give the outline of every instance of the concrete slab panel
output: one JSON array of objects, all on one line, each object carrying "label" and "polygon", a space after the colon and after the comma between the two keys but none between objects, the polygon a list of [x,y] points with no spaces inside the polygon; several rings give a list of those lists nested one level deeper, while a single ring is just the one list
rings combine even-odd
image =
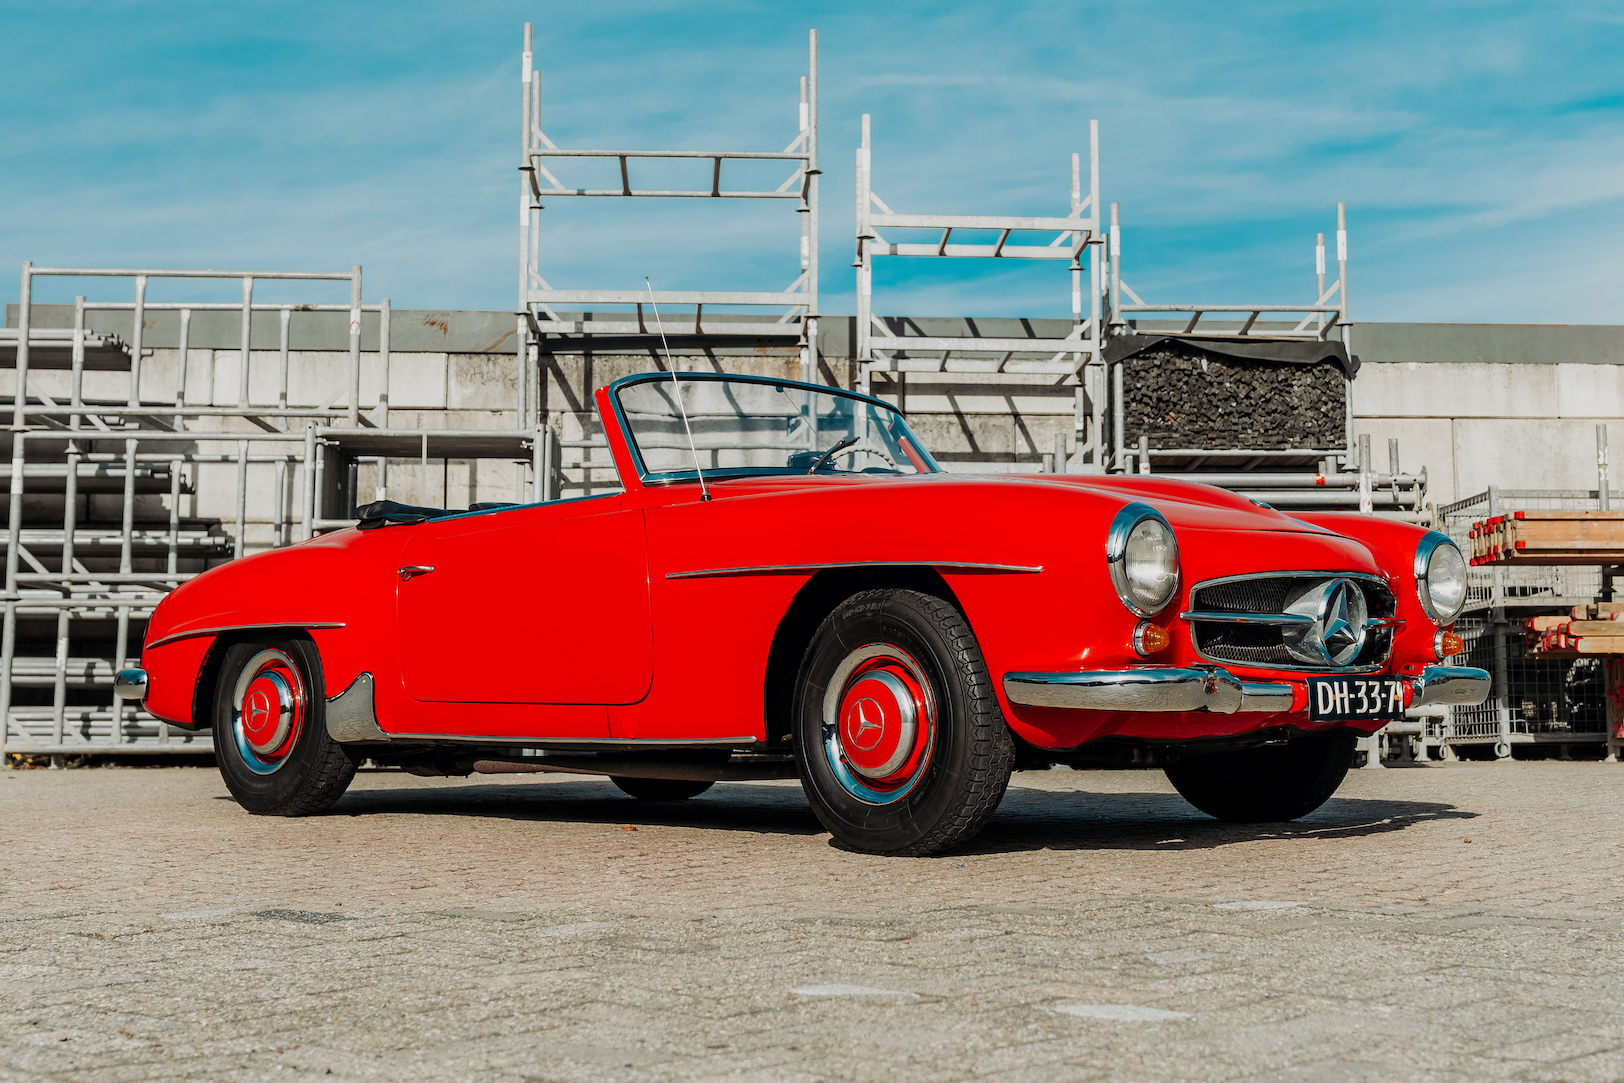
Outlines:
[{"label": "concrete slab panel", "polygon": [[1353,383],[1353,407],[1356,416],[1391,417],[1556,417],[1558,403],[1556,365],[1481,365],[1446,363],[1363,364]]},{"label": "concrete slab panel", "polygon": [[[297,351],[290,357],[290,406],[315,407],[330,403],[344,403],[349,395],[349,356],[347,352],[329,351]],[[368,355],[362,355],[363,404],[376,404],[376,354],[368,365]],[[368,382],[373,386],[368,399]]]},{"label": "concrete slab panel", "polygon": [[1587,364],[1557,364],[1558,412],[1561,417],[1610,417],[1624,418],[1624,368],[1617,365]]},{"label": "concrete slab panel", "polygon": [[448,357],[447,397],[446,404],[451,408],[482,408],[512,411],[516,409],[519,369],[514,355],[454,354]]},{"label": "concrete slab panel", "polygon": [[1595,455],[1595,420],[1490,420],[1464,419],[1453,423],[1458,498],[1482,492],[1491,484],[1506,488],[1529,489],[1595,489],[1597,482]]},{"label": "concrete slab panel", "polygon": [[447,405],[447,355],[442,353],[392,353],[390,360],[390,379],[389,396],[391,408],[442,409]]}]

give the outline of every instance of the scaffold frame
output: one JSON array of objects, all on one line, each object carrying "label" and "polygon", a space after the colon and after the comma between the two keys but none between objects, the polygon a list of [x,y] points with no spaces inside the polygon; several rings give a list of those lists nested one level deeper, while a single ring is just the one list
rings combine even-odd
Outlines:
[{"label": "scaffold frame", "polygon": [[[540,351],[563,352],[605,348],[614,339],[624,345],[651,338],[668,323],[686,346],[749,339],[787,340],[800,346],[803,379],[817,381],[818,266],[818,31],[808,31],[808,73],[799,79],[798,130],[783,151],[740,151],[559,148],[542,128],[541,68],[534,63],[534,24],[525,23],[522,59],[522,116],[519,253],[519,335],[528,345],[527,384],[538,379]],[[542,199],[568,197],[636,199],[700,199],[792,201],[799,218],[799,274],[781,291],[621,289],[556,289],[542,273]],[[704,188],[649,189],[634,186],[633,163],[654,160],[711,161],[711,184]],[[726,162],[780,162],[792,168],[789,176],[775,189],[723,188],[723,167]],[[617,188],[571,187],[554,174],[560,163],[586,160],[618,162],[621,185]],[[777,318],[759,317],[706,321],[705,309],[785,309]],[[652,309],[663,312],[657,328]],[[603,312],[605,307],[633,312]]]}]

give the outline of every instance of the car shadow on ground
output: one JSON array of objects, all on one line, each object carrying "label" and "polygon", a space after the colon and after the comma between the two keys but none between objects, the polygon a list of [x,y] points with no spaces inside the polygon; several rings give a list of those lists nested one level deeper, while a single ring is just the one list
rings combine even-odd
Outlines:
[{"label": "car shadow on ground", "polygon": [[[1314,813],[1296,822],[1248,825],[1223,823],[1198,811],[1176,794],[1149,792],[1089,792],[1013,787],[984,831],[953,854],[987,854],[1042,850],[1158,850],[1203,849],[1268,840],[1351,838],[1396,833],[1430,822],[1473,819],[1480,814],[1444,802],[1335,797]],[[578,781],[352,790],[328,816],[439,815],[547,822],[621,824],[696,828],[757,834],[811,836],[825,833],[798,786],[720,784],[700,797],[676,802],[640,801],[626,797],[606,781],[585,779]]]},{"label": "car shadow on ground", "polygon": [[1206,849],[1267,840],[1351,838],[1394,833],[1434,821],[1475,819],[1479,814],[1444,802],[1389,799],[1333,798],[1311,815],[1289,823],[1229,824],[1201,813],[1176,794],[1060,792],[1029,789],[1011,790],[984,832],[956,852],[963,854],[994,853],[1047,849],[1110,850],[1169,850]]},{"label": "car shadow on ground", "polygon": [[815,835],[825,830],[812,813],[799,787],[719,784],[699,797],[681,801],[643,801],[625,795],[606,780],[584,779],[577,781],[517,782],[509,784],[478,783],[461,786],[350,790],[327,815],[443,815],[567,823],[592,823],[705,828],[762,834]]}]

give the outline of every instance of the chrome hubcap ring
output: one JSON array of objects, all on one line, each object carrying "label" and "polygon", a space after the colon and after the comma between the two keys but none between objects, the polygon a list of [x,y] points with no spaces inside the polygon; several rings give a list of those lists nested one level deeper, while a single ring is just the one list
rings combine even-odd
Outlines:
[{"label": "chrome hubcap ring", "polygon": [[282,767],[301,733],[304,717],[304,690],[297,666],[284,651],[268,648],[255,654],[244,667],[232,691],[232,735],[244,765],[258,774],[269,774]]},{"label": "chrome hubcap ring", "polygon": [[901,799],[915,788],[927,770],[934,744],[937,711],[930,682],[914,656],[894,644],[872,643],[853,650],[833,672],[822,703],[823,748],[830,771],[849,794],[869,804],[887,804]]}]

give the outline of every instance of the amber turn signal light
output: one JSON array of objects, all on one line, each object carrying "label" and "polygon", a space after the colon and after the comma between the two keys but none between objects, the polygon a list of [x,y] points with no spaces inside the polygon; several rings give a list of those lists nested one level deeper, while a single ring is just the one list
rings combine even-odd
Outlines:
[{"label": "amber turn signal light", "polygon": [[1440,631],[1436,637],[1435,646],[1435,654],[1439,660],[1461,653],[1464,649],[1465,644],[1461,636],[1452,631]]},{"label": "amber turn signal light", "polygon": [[1165,649],[1171,644],[1171,636],[1168,630],[1148,621],[1143,621],[1135,629],[1133,640],[1134,649],[1141,657],[1148,657]]}]

